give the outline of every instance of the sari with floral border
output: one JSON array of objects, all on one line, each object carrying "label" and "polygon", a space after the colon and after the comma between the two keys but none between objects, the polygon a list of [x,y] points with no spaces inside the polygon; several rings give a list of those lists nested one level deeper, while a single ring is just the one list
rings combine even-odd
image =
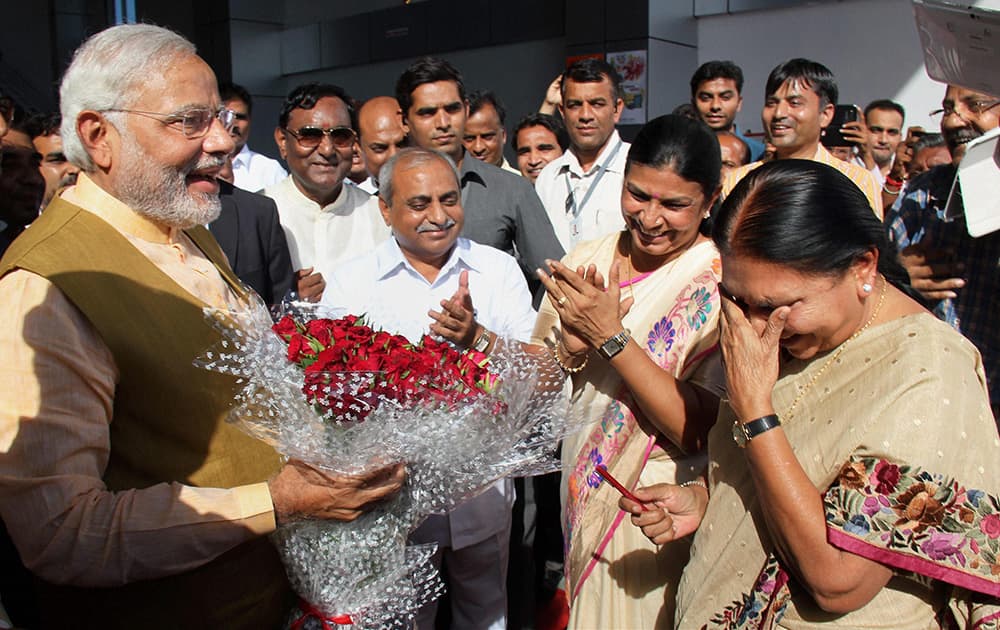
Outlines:
[{"label": "sari with floral border", "polygon": [[808,387],[825,362],[824,356],[810,362],[785,361],[771,399],[780,414],[805,387],[798,413],[782,427],[803,469],[818,489],[823,489],[828,543],[891,568],[895,574],[866,606],[838,616],[821,610],[777,557],[743,452],[734,445],[730,430],[735,417],[725,404],[709,438],[710,504],[691,548],[691,560],[682,579],[677,599],[677,628],[892,628],[896,629],[959,628],[997,628],[1000,623],[1000,441],[990,409],[981,358],[970,342],[929,314],[907,316],[869,329],[852,341],[837,360]]},{"label": "sari with floral border", "polygon": [[[567,586],[570,603],[570,628],[669,628],[672,624],[674,590],[688,555],[684,544],[658,547],[625,521],[627,515],[617,507],[618,493],[596,475],[595,466],[602,463],[628,488],[655,483],[678,483],[694,478],[704,467],[705,455],[684,456],[644,418],[615,370],[594,353],[584,371],[574,375],[570,413],[583,415],[589,428],[564,440],[562,494]],[[622,282],[622,297],[633,296],[636,301],[622,323],[661,369],[720,395],[724,380],[717,358],[719,296],[717,287],[721,264],[713,243],[702,240],[675,259],[654,271]],[[629,237],[625,231],[579,245],[563,262],[572,268],[593,263],[607,277],[619,239]],[[554,341],[560,320],[547,299],[539,314],[533,340],[537,343]]]}]

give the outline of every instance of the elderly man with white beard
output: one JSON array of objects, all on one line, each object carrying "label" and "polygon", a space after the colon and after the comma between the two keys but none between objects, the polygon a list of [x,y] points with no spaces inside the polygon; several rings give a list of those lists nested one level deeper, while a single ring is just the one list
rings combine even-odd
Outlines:
[{"label": "elderly man with white beard", "polygon": [[60,89],[65,154],[82,169],[77,184],[63,192],[11,246],[0,263],[0,459],[0,514],[25,566],[33,573],[42,628],[277,628],[284,622],[292,601],[282,565],[265,535],[286,519],[301,516],[350,520],[400,487],[405,471],[392,466],[362,477],[332,477],[295,461],[282,465],[275,451],[224,422],[236,387],[233,378],[196,368],[192,361],[220,339],[203,314],[203,306],[240,309],[247,295],[205,227],[219,214],[217,174],[234,146],[228,132],[234,113],[221,107],[214,74],[188,41],[168,30],[146,25],[124,25],[105,30],[81,45],[65,75]]}]

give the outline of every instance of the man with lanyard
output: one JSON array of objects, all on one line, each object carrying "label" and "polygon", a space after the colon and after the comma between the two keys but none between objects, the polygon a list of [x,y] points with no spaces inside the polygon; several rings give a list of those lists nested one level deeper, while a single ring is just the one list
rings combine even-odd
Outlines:
[{"label": "man with lanyard", "polygon": [[627,154],[630,145],[622,140],[615,128],[624,106],[620,93],[620,80],[615,70],[603,60],[588,58],[574,63],[566,70],[561,86],[561,109],[570,139],[569,151],[547,165],[536,180],[536,191],[541,199],[561,244],[568,252],[582,241],[591,240],[625,228],[619,206]]}]

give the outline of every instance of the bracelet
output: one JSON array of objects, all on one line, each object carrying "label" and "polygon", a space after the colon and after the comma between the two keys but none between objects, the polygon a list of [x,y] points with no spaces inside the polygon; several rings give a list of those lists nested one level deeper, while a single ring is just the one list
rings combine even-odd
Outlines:
[{"label": "bracelet", "polygon": [[680,487],[687,487],[693,485],[699,486],[703,488],[707,491],[708,489],[707,484],[701,478],[697,478],[680,484]]},{"label": "bracelet", "polygon": [[558,341],[552,347],[551,351],[553,358],[561,370],[569,374],[575,374],[581,372],[586,366],[589,360],[589,355],[585,357],[583,362],[578,367],[569,367],[563,362],[559,356],[558,347]]}]

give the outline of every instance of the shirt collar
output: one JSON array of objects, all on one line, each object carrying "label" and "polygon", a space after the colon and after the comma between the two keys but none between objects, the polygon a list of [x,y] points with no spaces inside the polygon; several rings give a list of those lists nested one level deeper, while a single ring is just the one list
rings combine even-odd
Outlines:
[{"label": "shirt collar", "polygon": [[[341,183],[341,190],[337,197],[330,203],[322,207],[316,202],[305,195],[295,182],[293,174],[289,173],[286,179],[288,193],[297,199],[300,204],[306,205],[318,212],[335,212],[348,203],[348,199],[353,193],[350,192],[355,186],[347,184],[347,178]],[[366,196],[368,195],[362,191],[358,191]]]},{"label": "shirt collar", "polygon": [[[388,239],[376,249],[375,255],[376,273],[376,280],[383,280],[392,275],[401,268],[406,268],[414,276],[426,282],[426,279],[415,270],[406,258],[394,236],[393,237]],[[471,254],[471,242],[467,239],[461,237],[456,240],[448,259],[442,267],[437,276],[435,283],[448,276],[453,269],[459,265],[466,269],[478,271]]]},{"label": "shirt collar", "polygon": [[249,148],[248,144],[245,144],[241,150],[233,159],[233,166],[239,165],[249,167],[253,152]]},{"label": "shirt collar", "polygon": [[837,158],[824,147],[822,143],[818,143],[816,151],[813,157],[813,161],[815,161],[830,165],[835,164],[834,160],[840,160]]},{"label": "shirt collar", "polygon": [[[588,174],[596,174],[597,166],[603,164],[610,152],[614,150],[618,143],[621,139],[617,129],[615,129],[598,156],[590,170],[587,174],[584,173],[577,157],[572,150],[565,151],[563,155],[565,162],[560,169],[560,173],[568,170],[579,177],[583,177]],[[616,163],[616,159],[607,165],[607,170],[611,172],[623,172]],[[619,153],[623,150],[619,148]]]},{"label": "shirt collar", "polygon": [[65,200],[89,211],[124,233],[152,243],[169,244],[177,242],[181,230],[158,223],[140,214],[99,186],[85,172],[80,172],[75,185],[65,190],[62,195]]}]

